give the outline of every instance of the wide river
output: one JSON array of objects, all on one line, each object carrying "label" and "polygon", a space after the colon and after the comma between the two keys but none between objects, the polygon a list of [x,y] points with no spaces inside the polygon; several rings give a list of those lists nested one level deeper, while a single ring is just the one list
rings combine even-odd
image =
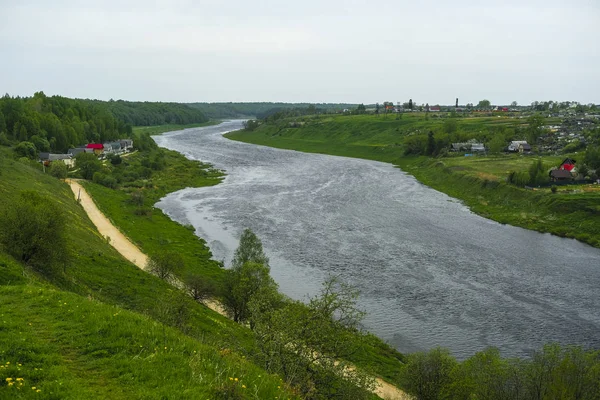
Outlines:
[{"label": "wide river", "polygon": [[276,149],[231,141],[222,137],[223,133],[241,128],[241,121],[229,121],[217,126],[167,133],[155,138],[159,145],[212,164],[228,173],[224,182],[214,187],[187,189],[169,195],[156,205],[175,220],[194,226],[198,235],[207,240],[215,258],[230,263],[242,230],[248,226],[259,236],[270,259],[272,274],[283,292],[293,298],[303,299],[318,292],[322,281],[331,275],[339,276],[360,290],[359,306],[367,312],[365,327],[403,352],[426,350],[439,345],[448,348],[459,358],[465,358],[489,346],[497,346],[504,356],[526,356],[549,341],[600,348],[600,250],[572,240],[499,224],[474,214],[459,201],[425,186],[393,165],[378,162]]}]

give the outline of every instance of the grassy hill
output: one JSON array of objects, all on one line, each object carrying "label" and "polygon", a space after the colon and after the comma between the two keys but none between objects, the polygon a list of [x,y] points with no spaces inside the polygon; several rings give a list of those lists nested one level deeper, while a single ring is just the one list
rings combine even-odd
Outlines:
[{"label": "grassy hill", "polygon": [[22,190],[33,190],[56,201],[68,216],[68,239],[72,261],[66,269],[45,277],[22,265],[0,250],[0,371],[0,398],[276,398],[294,398],[293,394],[282,386],[279,378],[269,375],[245,359],[254,344],[250,331],[195,302],[163,281],[140,270],[122,258],[98,233],[74,198],[66,184],[45,174],[30,162],[14,160],[10,150],[0,146],[0,211],[16,200]]},{"label": "grassy hill", "polygon": [[[226,137],[239,141],[287,149],[368,159],[392,163],[413,175],[427,185],[464,201],[473,211],[499,222],[578,239],[594,246],[600,247],[600,192],[591,185],[581,188],[562,187],[555,193],[551,193],[550,188],[533,191],[506,184],[506,177],[509,171],[526,171],[536,158],[532,156],[504,155],[468,157],[448,155],[440,157],[407,156],[405,138],[442,130],[449,119],[437,118],[427,118],[422,114],[408,114],[399,119],[393,116],[358,115],[354,116],[314,116],[281,120],[274,123],[262,124],[253,131],[242,131],[227,133]],[[524,119],[506,117],[471,117],[456,119],[453,136],[457,140],[465,140],[475,137],[482,139],[493,137],[495,132],[523,130],[527,125]],[[558,156],[545,156],[541,158],[547,168],[558,165],[562,158]]]}]

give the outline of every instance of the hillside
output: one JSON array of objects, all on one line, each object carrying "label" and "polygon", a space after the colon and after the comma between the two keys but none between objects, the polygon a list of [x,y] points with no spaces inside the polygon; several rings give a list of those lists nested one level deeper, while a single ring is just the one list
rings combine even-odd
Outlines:
[{"label": "hillside", "polygon": [[0,210],[4,210],[16,201],[22,190],[33,190],[59,204],[68,216],[68,239],[71,261],[63,271],[41,274],[18,263],[5,253],[0,252],[0,295],[2,303],[2,328],[0,332],[0,361],[3,366],[0,372],[0,398],[163,398],[167,397],[188,398],[225,398],[232,393],[239,393],[238,398],[246,398],[242,386],[262,398],[293,398],[281,385],[279,380],[244,359],[247,353],[254,344],[250,331],[213,312],[159,279],[140,270],[125,260],[100,236],[75,200],[66,184],[41,172],[32,163],[14,160],[9,149],[0,147]]}]

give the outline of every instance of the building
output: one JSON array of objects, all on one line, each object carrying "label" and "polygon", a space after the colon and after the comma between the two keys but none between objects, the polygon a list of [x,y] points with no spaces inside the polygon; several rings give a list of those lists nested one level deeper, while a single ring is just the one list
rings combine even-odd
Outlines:
[{"label": "building", "polygon": [[521,143],[518,148],[518,152],[521,153],[527,154],[531,153],[532,149],[530,145],[527,143]]},{"label": "building", "polygon": [[121,147],[123,151],[132,151],[133,149],[133,140],[131,139],[123,139],[119,140]]},{"label": "building", "polygon": [[569,181],[573,180],[573,176],[572,175],[569,171],[561,169],[554,169],[550,171],[550,178],[553,182],[562,181]]},{"label": "building", "polygon": [[485,146],[481,143],[473,143],[471,146],[471,151],[474,152],[484,152],[486,151]]},{"label": "building", "polygon": [[519,146],[522,144],[527,144],[527,142],[525,141],[511,141],[507,148],[508,151],[511,152],[518,152],[519,150]]},{"label": "building", "polygon": [[52,162],[57,161],[61,161],[70,168],[74,167],[76,161],[73,159],[71,154],[60,154],[44,153],[40,153],[39,156],[40,161],[46,166],[50,166]]},{"label": "building", "polygon": [[80,148],[75,148],[69,149],[67,153],[72,155],[74,158],[77,154],[84,153],[94,153],[93,149],[89,149],[84,147],[78,147]]},{"label": "building", "polygon": [[89,143],[91,144],[87,144],[86,147],[88,149],[92,149],[95,155],[102,155],[104,151],[104,146],[103,144],[99,144]]},{"label": "building", "polygon": [[561,170],[565,170],[571,172],[573,172],[574,168],[575,168],[576,160],[570,158],[566,158],[561,164],[559,168]]}]

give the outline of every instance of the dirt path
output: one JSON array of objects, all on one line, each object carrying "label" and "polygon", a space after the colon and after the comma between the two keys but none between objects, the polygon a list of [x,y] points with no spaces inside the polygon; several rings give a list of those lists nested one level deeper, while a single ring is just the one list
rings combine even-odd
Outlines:
[{"label": "dirt path", "polygon": [[97,207],[90,196],[80,184],[73,180],[66,181],[70,186],[75,196],[80,202],[90,219],[97,228],[100,234],[105,238],[109,238],[109,242],[121,255],[141,269],[145,269],[149,258],[143,253],[108,220]]},{"label": "dirt path", "polygon": [[[75,198],[79,200],[85,211],[102,236],[110,238],[109,243],[124,257],[142,270],[146,269],[148,257],[114,226],[110,221],[98,208],[91,197],[77,181],[70,179],[66,181],[70,186],[74,194]],[[408,400],[412,398],[392,385],[376,377],[377,385],[378,385],[374,392],[378,396],[386,400]],[[220,303],[213,300],[205,301],[205,305],[215,311],[227,317],[226,313]],[[170,283],[179,288],[183,288],[183,283],[177,280]]]}]

